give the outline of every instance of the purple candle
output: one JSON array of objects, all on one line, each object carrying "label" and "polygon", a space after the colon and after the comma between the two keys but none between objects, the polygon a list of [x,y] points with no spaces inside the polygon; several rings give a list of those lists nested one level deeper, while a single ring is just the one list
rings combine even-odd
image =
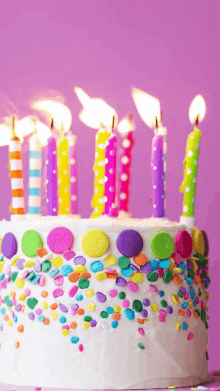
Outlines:
[{"label": "purple candle", "polygon": [[71,130],[69,131],[67,135],[69,150],[69,158],[70,188],[70,192],[71,214],[73,215],[77,215],[78,213],[78,191],[77,174],[76,153],[77,142],[77,138],[76,136],[72,134]]},{"label": "purple candle", "polygon": [[[58,196],[57,173],[57,158],[56,143],[56,139],[52,134],[51,136],[48,140],[48,143],[46,149],[46,174],[47,180],[46,178],[47,190],[47,215],[53,216],[57,216],[58,214]],[[53,128],[53,121],[52,119],[51,126],[51,131]]]},{"label": "purple candle", "polygon": [[163,152],[163,136],[157,134],[157,127],[155,130],[155,135],[152,141],[152,157],[151,164],[152,168],[153,184],[153,217],[159,218],[163,218],[165,216],[164,207],[164,175]]},{"label": "purple candle", "polygon": [[105,193],[104,191],[105,198],[105,203],[104,214],[108,216],[109,217],[117,217],[118,215],[118,211],[116,205],[116,151],[117,139],[115,134],[113,134],[107,139],[106,143],[105,158]]}]

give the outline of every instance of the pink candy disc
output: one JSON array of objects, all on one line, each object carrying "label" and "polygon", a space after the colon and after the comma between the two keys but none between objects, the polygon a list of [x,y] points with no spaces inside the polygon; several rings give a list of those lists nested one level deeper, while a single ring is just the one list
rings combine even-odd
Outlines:
[{"label": "pink candy disc", "polygon": [[75,285],[71,287],[68,293],[69,295],[69,297],[74,297],[78,290],[78,286],[76,285]]},{"label": "pink candy disc", "polygon": [[192,252],[192,239],[190,235],[187,231],[183,230],[182,230],[178,232],[176,240],[176,248],[178,253],[184,258],[186,258],[190,256]]},{"label": "pink candy disc", "polygon": [[38,280],[38,285],[42,287],[43,286],[44,286],[46,281],[44,275],[41,275],[39,281]]},{"label": "pink candy disc", "polygon": [[63,275],[61,275],[57,277],[54,279],[54,284],[57,286],[59,286],[63,284],[64,279]]},{"label": "pink candy disc", "polygon": [[118,290],[114,289],[110,291],[109,294],[112,298],[113,297],[117,296],[117,291]]},{"label": "pink candy disc", "polygon": [[130,304],[130,301],[126,299],[125,299],[121,302],[123,303],[121,303],[124,308],[128,308]]},{"label": "pink candy disc", "polygon": [[194,338],[194,334],[191,332],[190,332],[187,337],[189,339],[187,340],[192,340]]},{"label": "pink candy disc", "polygon": [[138,285],[131,281],[127,283],[127,286],[129,290],[133,292],[137,292],[139,289]]},{"label": "pink candy disc", "polygon": [[53,253],[58,254],[63,254],[63,253],[71,248],[74,240],[72,232],[68,229],[64,227],[57,227],[52,230],[49,234],[47,238],[47,242],[48,246]]},{"label": "pink candy disc", "polygon": [[145,335],[145,332],[143,328],[138,328],[138,332],[142,335]]},{"label": "pink candy disc", "polygon": [[153,285],[149,285],[149,289],[154,292],[158,293],[159,291],[156,286]]},{"label": "pink candy disc", "polygon": [[68,250],[64,252],[63,255],[64,259],[68,261],[69,261],[74,258],[76,254],[75,253],[75,252],[71,250]]},{"label": "pink candy disc", "polygon": [[58,288],[54,290],[53,293],[52,292],[54,298],[56,298],[62,296],[64,293],[63,289],[59,288]]}]

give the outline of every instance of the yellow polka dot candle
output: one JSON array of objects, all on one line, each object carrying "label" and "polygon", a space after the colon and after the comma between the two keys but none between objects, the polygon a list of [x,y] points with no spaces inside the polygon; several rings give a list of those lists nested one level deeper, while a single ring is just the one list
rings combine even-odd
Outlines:
[{"label": "yellow polka dot candle", "polygon": [[58,203],[59,201],[58,214],[61,215],[69,215],[70,213],[70,192],[69,169],[69,148],[68,141],[64,134],[63,126],[62,125],[61,131],[61,135],[57,143],[57,149],[58,171]]},{"label": "yellow polka dot candle", "polygon": [[103,127],[102,123],[99,129],[96,134],[95,149],[95,159],[93,168],[94,174],[94,193],[93,198],[90,205],[94,208],[93,214],[92,212],[91,218],[96,218],[102,215],[104,208],[104,199],[105,181],[104,183],[105,177],[105,144],[107,140],[110,136],[111,132]]},{"label": "yellow polka dot candle", "polygon": [[197,95],[193,101],[190,107],[189,114],[190,122],[195,124],[194,130],[189,135],[187,139],[186,152],[185,158],[183,163],[184,167],[183,176],[183,181],[181,185],[180,190],[183,194],[183,209],[182,216],[190,218],[194,216],[195,203],[196,189],[196,184],[198,168],[198,163],[200,144],[201,136],[201,132],[198,128],[198,123],[204,119],[205,113],[206,108],[204,99],[201,95]]}]

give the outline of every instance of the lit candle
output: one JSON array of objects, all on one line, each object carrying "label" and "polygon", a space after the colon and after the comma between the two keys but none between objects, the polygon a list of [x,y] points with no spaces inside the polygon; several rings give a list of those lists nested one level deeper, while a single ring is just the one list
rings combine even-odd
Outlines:
[{"label": "lit candle", "polygon": [[78,192],[77,171],[77,162],[76,158],[77,144],[77,139],[76,135],[73,135],[71,130],[70,130],[67,135],[68,144],[69,152],[69,164],[70,184],[70,206],[71,214],[73,215],[77,215],[78,213]]},{"label": "lit candle", "polygon": [[206,108],[204,99],[201,95],[197,95],[194,99],[190,107],[189,114],[190,122],[195,124],[194,130],[189,135],[187,139],[186,152],[185,158],[183,164],[184,164],[183,181],[180,188],[180,192],[184,193],[183,198],[183,211],[181,215],[189,218],[193,218],[194,214],[195,205],[196,185],[198,167],[199,149],[200,148],[201,132],[198,128],[198,123],[204,119],[205,113]]},{"label": "lit candle", "polygon": [[10,165],[9,163],[10,171],[11,184],[12,192],[12,204],[10,209],[15,216],[13,216],[13,220],[18,220],[23,219],[24,213],[24,201],[23,178],[22,163],[21,144],[20,139],[16,136],[15,129],[15,119],[13,116],[12,129],[12,137],[9,143],[9,157]]},{"label": "lit candle", "polygon": [[111,133],[110,131],[104,128],[102,124],[101,124],[99,129],[96,134],[95,141],[95,159],[93,168],[94,174],[94,193],[93,198],[90,205],[94,208],[93,214],[92,212],[91,218],[96,218],[102,215],[104,208],[104,201],[105,179],[105,144]]},{"label": "lit candle", "polygon": [[[29,188],[28,209],[28,213],[32,215],[39,215],[41,210],[41,191],[42,169],[42,145],[38,136],[37,129],[36,127],[34,132],[29,141]],[[35,125],[36,126],[36,122]]]},{"label": "lit candle", "polygon": [[[52,133],[50,139],[49,137],[45,152],[46,160],[46,171],[47,199],[47,215],[52,216],[57,216],[58,214],[58,199],[57,176],[57,158],[56,139],[53,135],[53,133]],[[52,118],[51,125],[51,132],[53,132],[53,119]]]},{"label": "lit candle", "polygon": [[63,125],[61,125],[61,135],[57,143],[57,149],[58,171],[58,189],[59,205],[59,209],[58,213],[62,215],[69,215],[70,213],[70,195],[69,172],[69,156],[68,141],[64,133]]},{"label": "lit candle", "polygon": [[167,173],[167,128],[163,127],[161,122],[158,128],[158,134],[163,136],[163,162],[164,178],[163,182],[164,190],[164,216],[166,216],[166,191]]},{"label": "lit candle", "polygon": [[134,125],[132,121],[132,114],[130,113],[128,117],[121,121],[118,127],[118,130],[121,134],[121,146],[120,161],[119,184],[119,215],[124,216],[130,216],[129,199],[130,194],[131,172],[132,158],[132,154],[134,143]]},{"label": "lit candle", "polygon": [[153,217],[160,218],[164,218],[164,177],[163,154],[163,136],[158,134],[158,127],[156,119],[155,135],[152,141],[152,155],[151,164],[152,168],[153,188]]},{"label": "lit candle", "polygon": [[105,202],[104,215],[111,217],[118,217],[118,211],[116,203],[117,203],[116,198],[116,154],[117,140],[116,136],[113,132],[115,117],[113,115],[112,135],[106,140],[105,159],[105,193],[104,191],[105,198]]}]

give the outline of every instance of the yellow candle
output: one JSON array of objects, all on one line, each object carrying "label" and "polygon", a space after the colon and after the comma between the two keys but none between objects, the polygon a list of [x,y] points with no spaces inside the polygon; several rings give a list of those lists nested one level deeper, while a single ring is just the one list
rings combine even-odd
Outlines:
[{"label": "yellow candle", "polygon": [[90,205],[94,208],[93,214],[92,212],[91,218],[96,218],[102,215],[104,208],[104,191],[105,187],[104,183],[105,177],[105,145],[106,141],[109,137],[112,132],[104,128],[102,124],[101,124],[100,128],[96,134],[95,151],[95,160],[93,168],[94,174],[94,193],[93,198]]},{"label": "yellow candle", "polygon": [[58,189],[59,207],[58,214],[66,215],[70,214],[70,191],[69,170],[69,166],[68,145],[68,141],[64,134],[63,125],[61,131],[61,136],[58,140],[57,147],[58,171]]}]

